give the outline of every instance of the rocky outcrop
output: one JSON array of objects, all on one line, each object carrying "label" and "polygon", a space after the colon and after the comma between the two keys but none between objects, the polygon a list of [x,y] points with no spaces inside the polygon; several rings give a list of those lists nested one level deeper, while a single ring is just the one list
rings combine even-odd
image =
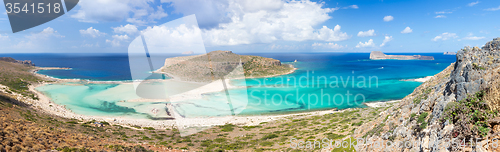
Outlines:
[{"label": "rocky outcrop", "polygon": [[[405,97],[399,104],[380,113],[377,120],[365,124],[356,130],[354,134],[355,138],[367,137],[368,141],[381,141],[394,143],[403,142],[412,142],[412,145],[399,147],[395,146],[385,149],[386,147],[379,149],[372,144],[365,144],[358,150],[365,151],[439,151],[432,148],[437,147],[442,151],[455,151],[459,149],[445,144],[445,141],[454,138],[458,138],[460,134],[468,131],[456,131],[457,127],[461,128],[465,125],[474,125],[472,124],[455,124],[444,118],[448,108],[460,101],[467,99],[469,95],[473,95],[481,91],[488,90],[493,87],[499,87],[492,84],[497,84],[500,79],[500,39],[497,38],[487,43],[482,49],[475,47],[466,47],[458,51],[456,57],[456,61],[443,71],[437,74],[430,80],[415,89],[413,93]],[[492,148],[483,144],[476,147],[478,151],[492,151]],[[369,134],[375,130],[381,134],[378,135]],[[492,121],[490,128],[494,129],[496,125]],[[462,150],[472,150],[470,146]],[[467,132],[474,132],[472,129]],[[479,137],[476,133],[474,137]],[[494,133],[492,130],[489,135]],[[383,126],[378,129],[377,126]]]},{"label": "rocky outcrop", "polygon": [[443,55],[456,55],[456,52],[444,52]]},{"label": "rocky outcrop", "polygon": [[388,59],[397,60],[434,60],[434,57],[430,56],[412,55],[387,55],[380,51],[372,51],[370,54],[370,59],[373,60],[384,60]]},{"label": "rocky outcrop", "polygon": [[[185,81],[202,82],[209,82],[214,80],[223,78],[228,79],[246,77],[244,76],[254,77],[267,76],[286,73],[291,71],[294,67],[287,65],[282,65],[280,61],[275,59],[261,57],[257,56],[241,55],[237,55],[230,51],[214,51],[206,54],[190,56],[167,58],[165,61],[165,65],[157,72],[162,72],[167,74],[172,77]],[[242,67],[238,74],[237,68],[241,65]]]},{"label": "rocky outcrop", "polygon": [[13,63],[17,63],[30,66],[34,66],[36,65],[29,60],[19,61],[21,60],[16,60],[10,57],[0,57],[0,61],[4,61]]}]

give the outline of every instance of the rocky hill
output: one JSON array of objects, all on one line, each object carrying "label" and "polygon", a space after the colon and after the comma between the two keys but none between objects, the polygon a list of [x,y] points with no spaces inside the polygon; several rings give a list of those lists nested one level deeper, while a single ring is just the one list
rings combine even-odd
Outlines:
[{"label": "rocky hill", "polygon": [[[294,68],[290,65],[282,65],[280,61],[275,59],[261,57],[257,56],[241,55],[234,54],[230,51],[214,51],[206,54],[190,56],[167,58],[165,61],[165,65],[157,71],[165,73],[172,77],[185,81],[203,82],[207,82],[224,77],[225,79],[234,78],[240,78],[244,76],[247,77],[263,77],[267,76],[285,74],[293,71]],[[243,66],[244,71],[237,69],[240,64]]]},{"label": "rocky hill", "polygon": [[383,53],[380,51],[372,51],[370,54],[370,59],[373,60],[384,60],[388,59],[393,60],[434,60],[434,58],[433,56],[429,56],[413,55],[387,55]]},{"label": "rocky hill", "polygon": [[13,63],[17,63],[30,66],[34,66],[36,65],[29,60],[22,61],[13,59],[14,58],[8,57],[0,57],[0,61],[10,62]]},{"label": "rocky hill", "polygon": [[[477,47],[466,47],[458,51],[456,57],[457,61],[435,76],[429,81],[416,88],[413,93],[407,96],[398,104],[380,113],[378,119],[360,126],[354,133],[354,138],[364,138],[368,141],[381,141],[397,145],[390,147],[386,146],[378,147],[373,144],[365,143],[358,151],[449,151],[499,151],[499,149],[491,146],[496,142],[491,138],[499,138],[500,124],[498,112],[500,104],[500,37],[489,42],[481,49]],[[446,142],[450,143],[453,138],[457,138],[456,144],[447,145]],[[476,138],[483,143],[475,145]],[[398,143],[408,143],[412,144],[404,145]],[[472,145],[470,139],[474,141]],[[468,141],[463,144],[463,140]],[[481,140],[486,138],[490,140]]]}]

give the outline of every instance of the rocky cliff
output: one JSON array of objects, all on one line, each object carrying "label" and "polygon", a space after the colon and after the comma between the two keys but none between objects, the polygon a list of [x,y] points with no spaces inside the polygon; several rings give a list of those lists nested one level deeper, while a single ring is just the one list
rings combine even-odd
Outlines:
[{"label": "rocky cliff", "polygon": [[[456,61],[443,71],[437,74],[430,80],[415,89],[413,93],[407,96],[398,104],[379,114],[377,120],[364,124],[354,132],[354,138],[364,138],[368,141],[380,141],[393,144],[398,146],[378,146],[368,143],[363,144],[358,151],[434,151],[500,151],[492,146],[492,138],[500,138],[499,134],[500,128],[498,114],[500,103],[500,37],[489,42],[481,49],[477,47],[466,47],[457,52]],[[446,145],[454,138],[460,140],[454,142],[461,143],[464,139],[466,144],[456,144]],[[475,145],[476,138],[483,143]],[[474,140],[474,144],[470,144],[470,139]],[[403,145],[399,143],[412,143],[407,145]],[[487,138],[490,140],[481,140]]]},{"label": "rocky cliff", "polygon": [[[282,65],[280,61],[275,59],[261,57],[257,56],[241,55],[234,54],[230,51],[214,51],[206,54],[190,56],[167,58],[165,61],[165,65],[157,71],[165,73],[173,77],[184,81],[205,82],[209,82],[223,77],[227,79],[233,78],[250,77],[259,77],[283,74],[293,71],[293,67],[290,65]],[[238,65],[242,65],[244,71],[242,71],[238,74]]]},{"label": "rocky cliff", "polygon": [[383,53],[380,51],[372,51],[370,54],[370,59],[373,60],[383,60],[387,59],[398,60],[434,60],[434,57],[430,56],[412,55],[387,55]]},{"label": "rocky cliff", "polygon": [[8,57],[0,57],[0,61],[4,61],[13,63],[17,63],[25,65],[34,66],[36,65],[29,60],[22,61],[13,59],[14,58]]}]

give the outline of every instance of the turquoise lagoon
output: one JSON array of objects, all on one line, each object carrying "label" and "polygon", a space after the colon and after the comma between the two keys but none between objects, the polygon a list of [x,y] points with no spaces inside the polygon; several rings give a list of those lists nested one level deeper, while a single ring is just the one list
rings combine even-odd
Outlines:
[{"label": "turquoise lagoon", "polygon": [[[422,83],[404,80],[434,75],[441,71],[455,61],[455,56],[445,56],[441,54],[431,54],[419,53],[423,55],[432,55],[436,59],[432,61],[426,61],[410,60],[406,61],[394,60],[386,60],[374,61],[368,59],[369,53],[311,53],[297,54],[251,54],[267,57],[271,57],[293,65],[298,69],[292,74],[275,77],[231,80],[231,84],[237,86],[246,86],[246,89],[229,89],[233,110],[238,111],[237,115],[256,115],[301,112],[335,108],[339,109],[365,107],[363,102],[384,101],[402,99]],[[99,81],[123,81],[123,83],[71,83],[47,85],[35,88],[48,96],[56,103],[62,105],[78,114],[98,116],[144,118],[153,118],[164,113],[151,114],[151,109],[156,108],[160,109],[165,107],[166,101],[126,102],[138,98],[126,72],[119,73],[115,76],[103,67],[98,65],[78,65],[52,61],[44,63],[48,66],[72,67],[72,70],[41,71],[40,73],[59,78],[84,78]],[[204,94],[202,98],[188,100],[176,105],[176,111],[180,114],[187,117],[222,116],[231,114],[225,92],[214,92],[212,93]],[[100,55],[98,59],[114,58],[113,64],[126,64],[126,55],[122,61],[115,55]],[[182,88],[189,84],[180,84],[170,86]],[[95,56],[84,56],[88,60],[96,60]],[[95,68],[95,72],[86,73],[81,71],[91,71]],[[55,56],[59,58],[68,58],[68,56]],[[105,75],[96,71],[107,71]],[[119,67],[126,71],[128,67]],[[170,90],[176,95],[175,89]],[[164,59],[158,59],[158,63]],[[104,62],[100,64],[110,64]],[[296,60],[299,62],[290,62]]]}]

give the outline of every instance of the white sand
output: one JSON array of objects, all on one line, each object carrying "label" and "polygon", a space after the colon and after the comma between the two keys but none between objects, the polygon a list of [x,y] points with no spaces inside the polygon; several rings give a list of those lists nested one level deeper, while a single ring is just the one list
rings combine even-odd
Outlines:
[{"label": "white sand", "polygon": [[393,103],[397,103],[401,101],[402,100],[393,100],[391,101],[385,101],[375,102],[363,103],[366,105],[370,107],[375,107],[373,108],[382,107],[387,107],[393,105]]},{"label": "white sand", "polygon": [[428,76],[423,78],[412,79],[402,80],[405,81],[409,81],[422,82],[422,83],[428,81],[432,78],[434,77],[432,76]]}]

